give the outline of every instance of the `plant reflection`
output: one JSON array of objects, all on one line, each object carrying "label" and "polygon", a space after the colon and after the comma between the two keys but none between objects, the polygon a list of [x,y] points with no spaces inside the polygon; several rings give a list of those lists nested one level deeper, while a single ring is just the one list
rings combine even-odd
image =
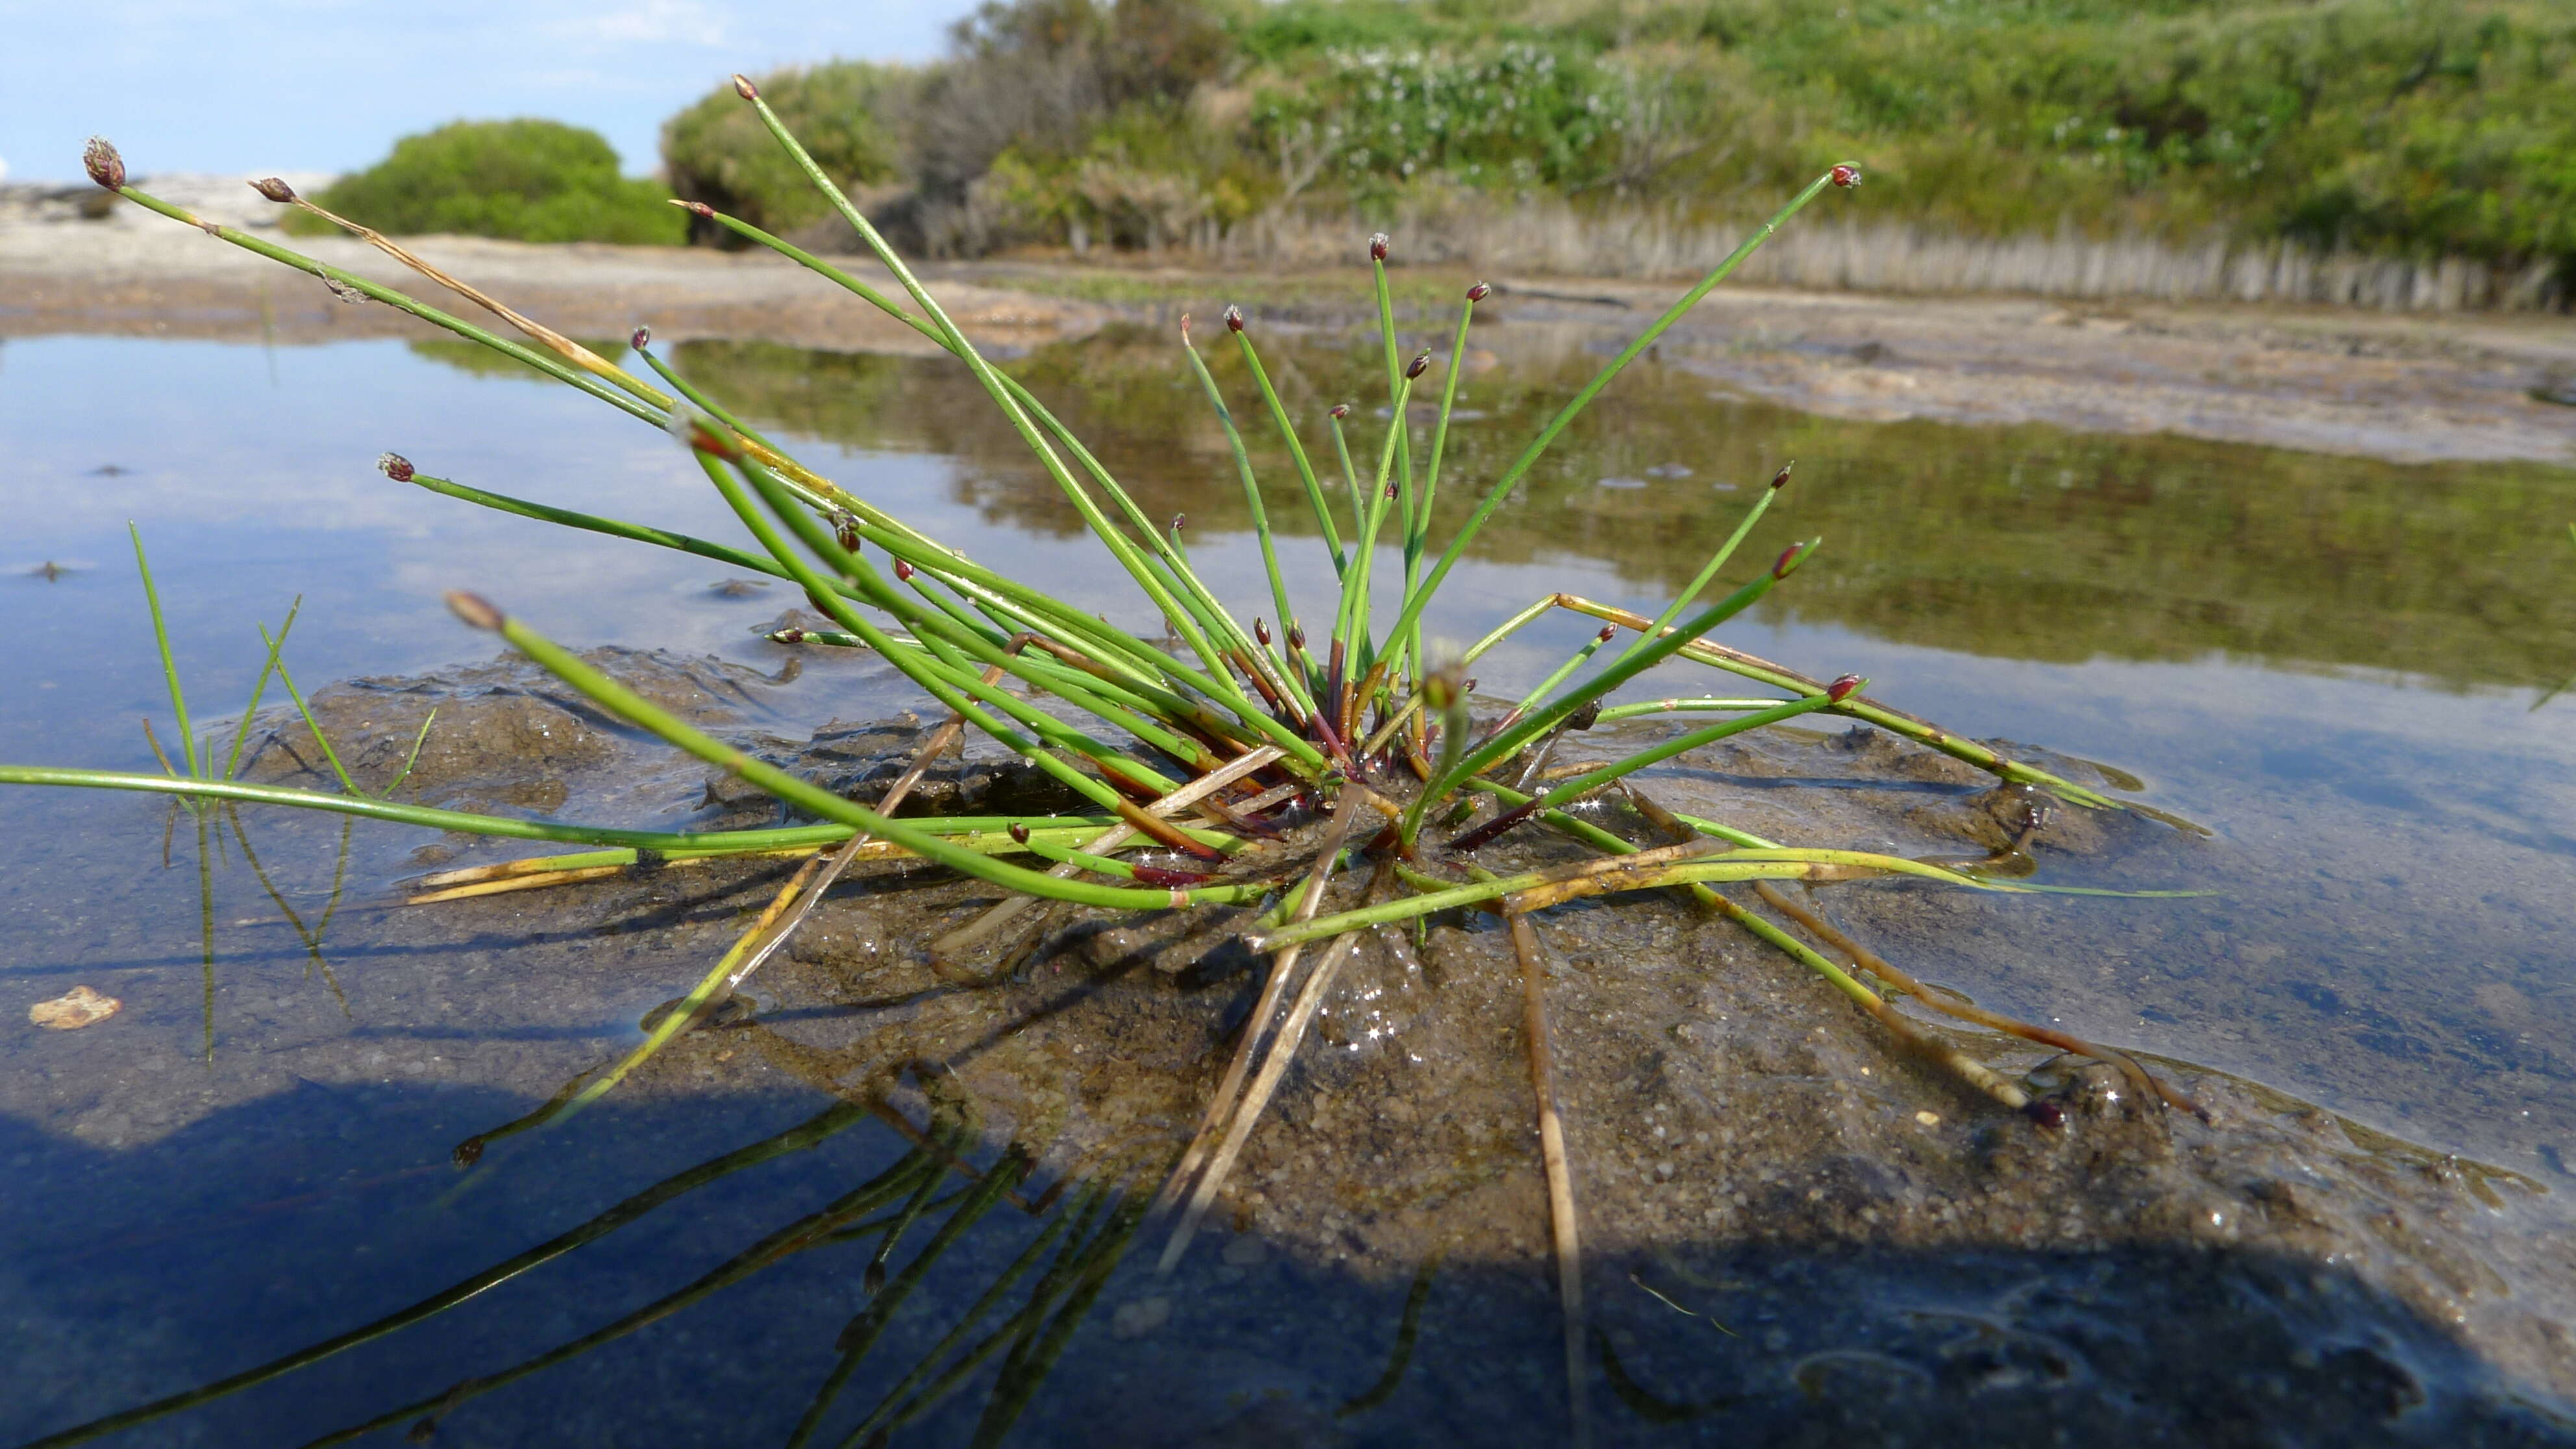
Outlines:
[{"label": "plant reflection", "polygon": [[[1477,542],[1476,557],[1493,561],[1600,560],[1646,594],[1678,588],[1699,564],[1700,516],[1795,457],[1803,484],[1781,500],[1756,543],[1823,534],[1834,540],[1818,586],[1765,600],[1758,618],[1845,627],[1885,639],[2029,660],[2190,660],[2215,653],[2281,663],[2397,670],[2452,685],[2553,686],[2568,670],[2562,641],[2576,634],[2576,598],[2561,586],[2562,542],[2528,520],[2562,514],[2571,474],[2535,463],[2402,465],[2157,436],[2080,435],[2045,426],[1969,427],[1927,422],[1867,423],[1805,415],[1715,390],[1684,350],[1668,347],[1574,424]],[[993,519],[1068,537],[1082,524],[1009,436],[987,426],[988,401],[969,379],[919,358],[812,352],[764,343],[691,342],[678,349],[686,373],[761,423],[860,448],[950,454],[968,465],[958,488]],[[1155,517],[1186,511],[1194,538],[1249,529],[1242,499],[1208,480],[1232,478],[1231,456],[1162,334],[1118,330],[1028,354],[1011,371],[1050,400]],[[1597,367],[1582,329],[1519,328],[1469,364],[1448,452],[1458,477],[1493,477],[1518,442],[1519,423]],[[1280,391],[1291,409],[1313,413],[1368,386],[1366,353],[1327,335],[1278,339]],[[1293,488],[1294,472],[1253,429],[1246,439],[1260,475]],[[1292,493],[1269,500],[1281,532],[1314,526]],[[1464,514],[1476,490],[1458,488],[1438,505]]]},{"label": "plant reflection", "polygon": [[[491,1290],[600,1240],[739,1172],[809,1149],[872,1118],[888,1123],[912,1143],[897,1160],[817,1209],[788,1221],[677,1290],[508,1367],[461,1380],[310,1441],[306,1449],[349,1442],[403,1424],[415,1442],[428,1439],[447,1416],[484,1394],[548,1371],[706,1300],[797,1254],[843,1245],[872,1244],[864,1275],[869,1300],[838,1333],[836,1359],[798,1423],[790,1444],[870,1442],[929,1413],[964,1388],[998,1358],[972,1442],[996,1443],[1024,1412],[1127,1251],[1145,1216],[1149,1187],[1168,1164],[1152,1153],[1123,1153],[1080,1165],[1034,1195],[1023,1191],[1038,1155],[1020,1142],[1009,1142],[980,1166],[975,1106],[934,1071],[917,1074],[929,1121],[918,1127],[887,1098],[838,1102],[794,1127],[674,1174],[565,1231],[389,1314],[228,1377],[35,1440],[26,1449],[76,1445],[184,1412],[296,1373],[341,1353],[420,1325]],[[945,1256],[986,1216],[1007,1203],[1029,1224],[1028,1241],[923,1353],[848,1427],[844,1395],[896,1316]],[[907,1255],[907,1239],[929,1232]]]}]

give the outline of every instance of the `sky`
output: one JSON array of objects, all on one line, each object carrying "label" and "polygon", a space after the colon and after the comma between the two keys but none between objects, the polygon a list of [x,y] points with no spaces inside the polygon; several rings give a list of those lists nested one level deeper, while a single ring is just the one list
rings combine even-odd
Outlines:
[{"label": "sky", "polygon": [[607,136],[634,175],[656,168],[659,123],[730,75],[837,58],[923,62],[943,52],[947,26],[973,8],[973,0],[444,0],[429,4],[340,0],[0,0],[0,161],[8,181],[78,181],[83,142],[94,133],[116,141],[134,173],[344,171],[381,159],[395,139],[458,118],[548,117],[592,128]]}]

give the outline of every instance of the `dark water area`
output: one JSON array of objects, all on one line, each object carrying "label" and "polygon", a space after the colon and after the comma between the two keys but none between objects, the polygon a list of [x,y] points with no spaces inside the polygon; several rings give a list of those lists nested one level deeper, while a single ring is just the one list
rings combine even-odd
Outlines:
[{"label": "dark water area", "polygon": [[[2148,901],[1835,888],[1840,922],[1932,983],[2160,1060],[2222,1109],[2213,1129],[2103,1107],[2060,1149],[1905,1063],[1792,965],[1668,904],[1565,911],[1558,1047],[1591,1251],[1593,1428],[1603,1442],[2576,1442],[2576,1259],[2565,1246],[2576,1176],[2576,736],[2575,472],[2530,465],[2402,466],[2161,438],[1822,420],[1722,393],[1673,352],[1621,378],[1503,508],[1426,623],[1462,642],[1552,590],[1653,614],[1784,461],[1795,479],[1721,588],[1801,537],[1826,547],[1724,639],[1981,738],[2007,738],[2181,821],[2063,821],[2037,850],[2038,883],[2205,893]],[[1245,1159],[1246,1195],[1168,1278],[1098,1190],[1185,1134],[1251,978],[1085,936],[1060,967],[994,994],[924,991],[899,944],[965,901],[954,889],[853,881],[755,994],[759,1020],[692,1036],[593,1109],[458,1171],[449,1154],[631,1048],[644,1016],[694,983],[785,874],[747,866],[404,909],[399,883],[442,864],[531,852],[254,809],[201,825],[151,796],[0,790],[0,1235],[0,1441],[16,1443],[245,1372],[393,1313],[590,1223],[606,1228],[415,1323],[107,1439],[132,1444],[296,1443],[382,1418],[371,1443],[435,1417],[438,1443],[784,1443],[875,1303],[893,1306],[811,1442],[840,1443],[994,1284],[988,1332],[1050,1282],[1078,1293],[892,1438],[960,1444],[1016,1393],[1020,1444],[1561,1442],[1565,1374],[1508,963],[1488,929],[1435,932],[1418,981],[1357,973]],[[626,825],[696,819],[705,772],[461,665],[492,657],[438,602],[467,586],[624,670],[703,692],[710,719],[779,748],[922,703],[868,656],[775,647],[755,630],[803,600],[715,564],[490,514],[383,479],[380,450],[465,483],[730,540],[738,527],[669,439],[542,381],[393,342],[297,348],[54,337],[0,345],[0,761],[154,770],[138,718],[177,744],[125,526],[143,531],[195,719],[224,743],[290,599],[304,598],[286,659],[382,782],[432,701],[460,743],[426,753],[423,799]],[[1153,623],[966,377],[929,361],[698,342],[675,362],[824,472],[966,553],[1141,631]],[[1183,513],[1193,560],[1246,615],[1268,611],[1231,456],[1167,337],[1113,332],[1012,363],[1159,517]],[[1672,802],[1782,838],[1924,856],[1980,849],[1986,783],[1828,730],[1682,757],[1649,777]],[[1597,333],[1499,328],[1467,362],[1435,539],[1601,359]],[[917,1192],[945,1092],[978,1095],[1039,1163],[1018,1194],[952,1234],[953,1172],[870,1283],[869,1256]],[[1301,417],[1346,398],[1374,456],[1375,354],[1322,335],[1271,343],[1280,390]],[[1293,476],[1228,351],[1214,348],[1303,598],[1329,579]],[[1597,627],[1559,613],[1484,657],[1480,693],[1515,699]],[[118,1016],[74,1033],[28,1026],[25,1009],[79,983],[121,999]],[[467,756],[504,703],[546,736],[516,776]],[[1707,692],[1718,676],[1666,668],[1621,697]],[[274,686],[251,737],[293,729]],[[1976,1038],[2008,1070],[2061,1070]]]}]

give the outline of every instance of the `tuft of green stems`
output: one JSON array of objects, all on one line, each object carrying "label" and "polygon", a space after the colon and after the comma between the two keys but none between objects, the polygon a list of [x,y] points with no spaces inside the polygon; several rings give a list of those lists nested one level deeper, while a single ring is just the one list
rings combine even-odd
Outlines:
[{"label": "tuft of green stems", "polygon": [[[1434,665],[1422,641],[1423,615],[1490,519],[1573,420],[1689,310],[1850,168],[1819,174],[1599,370],[1495,477],[1435,556],[1430,532],[1479,284],[1457,312],[1426,453],[1417,460],[1412,397],[1436,358],[1400,346],[1383,238],[1370,247],[1389,419],[1371,468],[1357,467],[1339,406],[1324,424],[1350,498],[1349,533],[1337,522],[1290,404],[1274,385],[1239,309],[1227,309],[1237,362],[1285,447],[1336,578],[1327,633],[1305,638],[1254,465],[1220,380],[1182,328],[1183,354],[1226,439],[1262,559],[1269,625],[1246,627],[1182,545],[1027,387],[989,360],[747,81],[752,116],[899,285],[894,296],[742,219],[691,206],[702,218],[796,262],[925,336],[967,369],[1170,639],[1149,638],[966,557],[813,471],[653,352],[640,329],[632,345],[659,387],[545,329],[361,227],[362,238],[525,333],[524,344],[265,240],[208,225],[222,239],[420,317],[668,431],[689,447],[750,546],[544,504],[421,472],[390,453],[384,471],[439,495],[537,521],[704,557],[795,584],[832,626],[773,639],[872,649],[958,720],[1053,779],[1081,811],[993,823],[898,818],[827,792],[661,710],[524,621],[468,593],[450,604],[610,713],[742,778],[818,823],[771,830],[689,833],[477,816],[391,800],[418,762],[428,723],[391,786],[371,795],[354,778],[282,659],[295,609],[271,636],[251,711],[274,674],[313,733],[338,793],[236,782],[249,711],[218,780],[188,714],[138,530],[134,539],[187,764],[162,776],[0,765],[0,783],[163,791],[190,802],[309,807],[418,827],[592,846],[589,852],[524,863],[522,873],[576,876],[645,860],[877,845],[990,883],[1013,895],[1117,911],[1257,904],[1290,880],[1223,875],[1242,846],[1330,800],[1370,803],[1386,828],[1352,833],[1353,849],[1379,856],[1393,897],[1257,935],[1262,950],[1508,898],[1515,914],[1586,893],[1683,887],[1711,902],[1710,882],[1901,874],[1979,890],[1997,884],[1885,856],[1784,848],[1720,821],[1668,817],[1697,849],[1732,849],[1723,859],[1626,860],[1641,848],[1562,808],[1694,747],[1810,714],[1835,713],[1893,730],[2086,806],[2106,799],[1871,702],[1846,681],[1829,688],[1706,638],[1788,578],[1819,546],[1809,539],[1706,603],[1789,475],[1754,499],[1699,571],[1650,621],[1555,594],[1506,619],[1454,661]],[[1611,620],[1479,738],[1472,733],[1463,667],[1559,607]],[[1485,871],[1463,884],[1430,868],[1426,829],[1453,831],[1440,849],[1466,854],[1525,819],[1571,837],[1614,863],[1578,876]],[[1729,717],[1640,745],[1529,794],[1506,781],[1533,776],[1558,740],[1597,722],[1699,713]],[[1713,668],[1778,693],[1758,698],[1676,691],[1664,700],[1611,704],[1612,694],[1668,662]],[[1137,833],[1199,860],[1188,870],[1120,860],[1116,845]],[[748,935],[701,981],[672,1023],[689,1021],[752,944]],[[1402,558],[1391,618],[1374,608],[1380,547]],[[1203,796],[1204,824],[1161,819],[1152,808]],[[199,219],[124,184],[120,194],[184,222]],[[1458,831],[1489,796],[1503,813]],[[612,1088],[624,1065],[584,1089],[584,1102]],[[1603,664],[1595,660],[1624,627],[1635,634]]]}]

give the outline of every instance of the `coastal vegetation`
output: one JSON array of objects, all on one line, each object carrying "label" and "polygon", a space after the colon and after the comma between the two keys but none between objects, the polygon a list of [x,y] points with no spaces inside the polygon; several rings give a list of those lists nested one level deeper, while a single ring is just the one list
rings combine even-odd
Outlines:
[{"label": "coastal vegetation", "polygon": [[[1956,237],[2191,246],[2292,246],[2311,254],[2458,259],[2562,297],[2576,240],[2576,11],[2518,0],[2326,0],[2242,5],[2196,0],[1877,0],[1839,7],[1784,1],[1505,0],[1020,0],[988,6],[960,27],[951,58],[917,70],[836,61],[765,78],[792,121],[830,135],[816,156],[905,242],[938,255],[972,255],[1022,245],[1297,252],[1309,230],[1437,216],[1447,255],[1489,253],[1536,219],[1594,236],[1742,224],[1770,211],[1820,152],[1870,160],[1873,223]],[[664,161],[678,194],[791,227],[817,216],[809,196],[717,95],[667,128]],[[1604,245],[1601,269],[1688,269]]]},{"label": "coastal vegetation", "polygon": [[[684,221],[666,205],[667,192],[655,182],[623,177],[616,151],[596,132],[549,120],[457,121],[398,141],[385,161],[342,178],[313,198],[324,208],[390,234],[452,233],[537,242],[677,243],[685,237]],[[308,213],[292,212],[284,220],[289,232],[308,235],[332,234],[334,225]]]},{"label": "coastal vegetation", "polygon": [[[1878,197],[1867,222],[1817,230],[1755,263],[1746,280],[1801,286],[2333,301],[2389,307],[2564,306],[2576,274],[2576,11],[2526,0],[2154,0],[1880,0],[1838,7],[1787,0],[994,0],[956,27],[949,57],[922,67],[820,59],[759,80],[821,166],[895,241],[930,257],[971,257],[1028,248],[1155,254],[1174,249],[1305,266],[1326,261],[1355,224],[1421,237],[1409,259],[1539,271],[1687,276],[1705,273],[1827,153],[1867,158]],[[661,183],[624,178],[598,135],[549,121],[458,122],[399,142],[389,158],[315,198],[329,210],[393,234],[443,231],[531,240],[742,244],[721,226],[668,215],[653,203],[671,193],[795,240],[849,246],[813,191],[720,88],[664,124]]]}]

